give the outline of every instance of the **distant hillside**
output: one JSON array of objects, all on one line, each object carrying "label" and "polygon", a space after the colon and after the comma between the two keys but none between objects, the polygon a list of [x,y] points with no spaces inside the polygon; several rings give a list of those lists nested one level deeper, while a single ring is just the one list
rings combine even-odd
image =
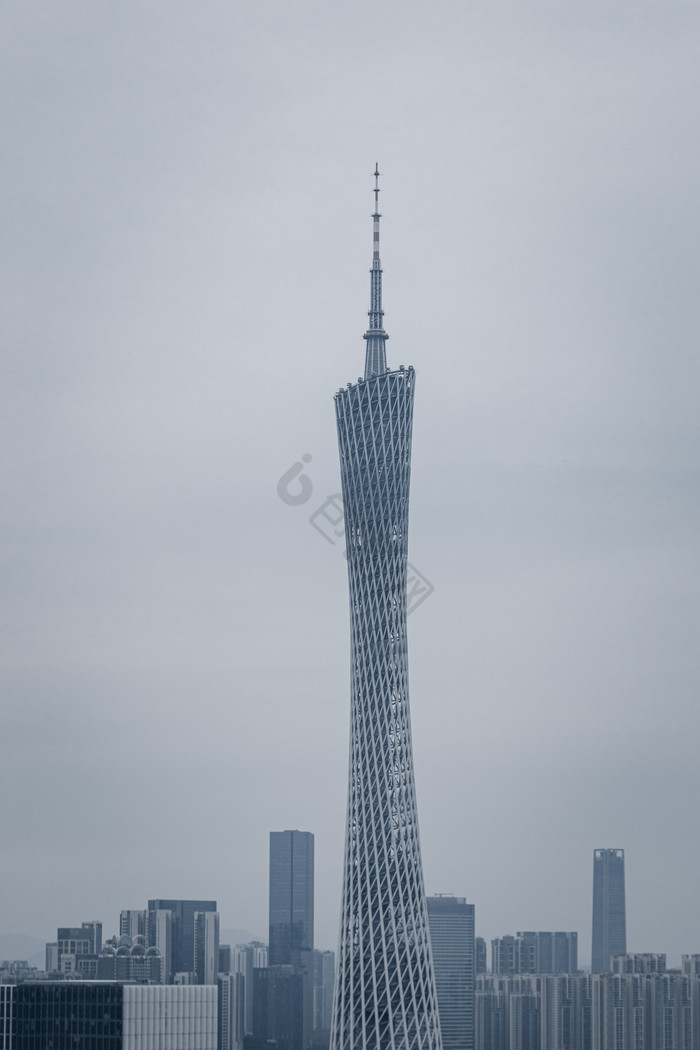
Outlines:
[{"label": "distant hillside", "polygon": [[221,928],[220,933],[220,943],[234,946],[237,944],[246,944],[256,940],[267,944],[267,937],[262,937],[252,933],[247,930],[235,928]]},{"label": "distant hillside", "polygon": [[43,970],[45,963],[45,942],[35,937],[17,934],[0,934],[0,961],[24,960],[28,962],[30,966],[35,966]]}]

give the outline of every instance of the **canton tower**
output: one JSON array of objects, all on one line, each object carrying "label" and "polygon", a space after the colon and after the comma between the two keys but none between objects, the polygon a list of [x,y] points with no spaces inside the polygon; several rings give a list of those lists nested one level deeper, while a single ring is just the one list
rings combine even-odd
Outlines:
[{"label": "canton tower", "polygon": [[364,377],[335,394],[348,565],[351,624],[351,738],[346,840],[338,967],[331,1032],[331,1050],[442,1050],[422,870],[414,782],[409,707],[406,620],[407,614],[407,556],[411,439],[415,376],[413,368],[387,368],[381,292],[382,273],[379,249],[378,166],[375,171],[374,243]]}]

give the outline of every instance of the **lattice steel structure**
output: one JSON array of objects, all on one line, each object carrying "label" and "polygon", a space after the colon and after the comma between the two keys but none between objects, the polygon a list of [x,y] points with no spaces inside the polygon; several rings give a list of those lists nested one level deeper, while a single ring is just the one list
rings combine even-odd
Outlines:
[{"label": "lattice steel structure", "polygon": [[406,628],[407,604],[407,548],[411,439],[415,376],[413,368],[387,369],[382,311],[377,168],[375,175],[374,247],[365,376],[335,396],[345,520],[351,619],[351,745],[343,896],[338,963],[331,1034],[331,1050],[442,1050],[420,852],[410,730]]}]

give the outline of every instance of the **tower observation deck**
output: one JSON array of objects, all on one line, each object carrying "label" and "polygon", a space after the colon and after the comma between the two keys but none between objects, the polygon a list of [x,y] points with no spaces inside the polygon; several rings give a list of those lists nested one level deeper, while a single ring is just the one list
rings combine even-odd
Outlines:
[{"label": "tower observation deck", "polygon": [[442,1050],[422,870],[414,781],[408,687],[407,636],[407,555],[411,441],[415,377],[413,367],[387,368],[382,308],[377,166],[375,180],[374,242],[364,378],[340,391],[335,397],[345,521],[351,620],[351,729],[348,804],[340,939],[331,1036],[331,1050]]}]

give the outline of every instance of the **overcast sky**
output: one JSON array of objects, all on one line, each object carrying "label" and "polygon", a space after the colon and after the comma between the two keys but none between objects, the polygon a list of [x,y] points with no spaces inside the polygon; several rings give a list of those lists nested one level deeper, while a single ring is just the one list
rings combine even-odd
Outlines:
[{"label": "overcast sky", "polygon": [[[433,2],[101,0],[7,0],[0,15],[0,105],[2,112],[2,493],[4,658],[0,746],[2,873],[0,931],[54,939],[56,927],[99,917],[111,935],[122,907],[143,907],[149,897],[217,898],[223,923],[267,937],[267,832],[295,827],[316,833],[316,946],[335,947],[339,920],[349,715],[349,625],[343,544],[327,542],[308,520],[339,487],[332,392],[362,373],[371,251],[372,169],[380,161],[385,314],[390,364],[417,368],[410,559],[436,590],[409,618],[413,735],[426,888],[475,902],[478,933],[488,938],[525,929],[578,929],[581,961],[589,962],[593,848],[626,849],[629,950],[700,952],[699,846],[699,363],[700,6],[690,2]],[[294,507],[277,497],[277,480],[306,454],[310,499]]]}]

